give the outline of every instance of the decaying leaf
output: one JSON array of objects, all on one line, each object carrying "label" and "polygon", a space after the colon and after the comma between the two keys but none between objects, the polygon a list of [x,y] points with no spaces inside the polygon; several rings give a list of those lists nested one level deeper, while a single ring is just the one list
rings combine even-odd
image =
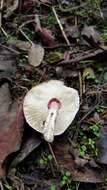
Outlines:
[{"label": "decaying leaf", "polygon": [[39,27],[38,32],[40,35],[44,43],[50,47],[53,46],[57,45],[56,44],[54,36],[52,35],[52,31],[46,28],[40,28]]},{"label": "decaying leaf", "polygon": [[83,29],[81,34],[86,41],[87,42],[89,42],[87,43],[95,47],[96,45],[97,47],[99,43],[100,44],[101,41],[100,34],[96,31],[94,26],[85,26]]},{"label": "decaying leaf", "polygon": [[0,50],[0,78],[5,77],[11,77],[15,75],[16,71],[16,55],[14,54],[10,51],[1,47]]},{"label": "decaying leaf", "polygon": [[44,55],[44,50],[42,46],[41,45],[37,45],[33,43],[32,43],[31,47],[28,53],[28,56],[29,64],[36,67],[40,65],[43,59]]},{"label": "decaying leaf", "polygon": [[67,36],[68,36],[75,39],[79,37],[80,33],[79,32],[78,26],[73,26],[67,25],[66,30],[65,29]]},{"label": "decaying leaf", "polygon": [[5,84],[1,86],[0,91],[0,177],[4,177],[6,174],[6,162],[7,158],[11,153],[15,152],[20,148],[21,140],[23,132],[23,121],[24,123],[22,107],[18,101],[16,102],[12,102],[11,95],[9,89],[9,87],[7,83],[5,83]]},{"label": "decaying leaf", "polygon": [[25,51],[29,50],[31,46],[30,42],[18,40],[15,40],[11,42],[9,40],[8,43],[12,45],[13,45],[18,48]]},{"label": "decaying leaf", "polygon": [[35,134],[35,130],[34,133],[30,134],[28,138],[27,136],[27,138],[23,144],[23,145],[19,153],[15,158],[12,163],[10,167],[12,168],[16,166],[16,165],[22,161],[36,148],[40,145],[41,141],[39,137]]}]

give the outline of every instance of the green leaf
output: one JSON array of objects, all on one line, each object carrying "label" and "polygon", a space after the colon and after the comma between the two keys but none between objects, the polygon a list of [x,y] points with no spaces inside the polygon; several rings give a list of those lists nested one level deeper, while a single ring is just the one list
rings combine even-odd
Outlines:
[{"label": "green leaf", "polygon": [[48,159],[50,162],[53,158],[51,154],[48,155]]}]

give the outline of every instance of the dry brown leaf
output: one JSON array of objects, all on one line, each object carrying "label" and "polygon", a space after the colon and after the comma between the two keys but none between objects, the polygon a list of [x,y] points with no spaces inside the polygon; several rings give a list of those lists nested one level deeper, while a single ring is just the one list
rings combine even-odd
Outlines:
[{"label": "dry brown leaf", "polygon": [[23,123],[24,123],[22,107],[19,102],[12,102],[11,96],[7,82],[6,84],[2,85],[0,89],[0,177],[4,177],[6,174],[6,164],[7,158],[10,154],[19,150],[21,142],[23,131]]},{"label": "dry brown leaf", "polygon": [[0,78],[8,77],[10,78],[15,76],[17,70],[16,65],[16,55],[7,49],[3,47],[0,47]]},{"label": "dry brown leaf", "polygon": [[16,165],[22,161],[35,149],[40,145],[41,141],[41,139],[35,134],[35,130],[33,134],[33,132],[28,135],[30,136],[28,136],[23,144],[21,149],[19,153],[12,162],[11,164],[11,168],[10,169],[14,167],[16,167]]},{"label": "dry brown leaf", "polygon": [[94,26],[85,26],[82,31],[81,35],[83,36],[84,40],[86,40],[86,42],[89,42],[87,43],[95,47],[99,44],[101,43],[101,41],[100,34],[96,31]]},{"label": "dry brown leaf", "polygon": [[44,43],[50,47],[52,47],[56,45],[57,44],[51,30],[50,30],[46,28],[39,28],[37,32],[39,32],[40,35]]},{"label": "dry brown leaf", "polygon": [[33,43],[32,44],[30,50],[28,52],[28,56],[29,64],[36,67],[40,65],[43,59],[44,55],[44,50],[42,46],[41,45],[37,45]]}]

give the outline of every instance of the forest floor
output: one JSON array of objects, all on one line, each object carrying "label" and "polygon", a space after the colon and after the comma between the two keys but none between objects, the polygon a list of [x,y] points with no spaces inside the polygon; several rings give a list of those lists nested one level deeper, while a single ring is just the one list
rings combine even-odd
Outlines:
[{"label": "forest floor", "polygon": [[[107,190],[107,2],[103,0],[22,0],[1,0],[0,5],[0,129],[0,179],[0,190],[87,190]],[[55,79],[63,81],[68,86],[78,90],[80,98],[80,108],[74,120],[64,134],[56,137],[52,144],[47,143],[40,134],[33,130],[26,122],[24,118],[22,109],[23,99],[26,94],[32,87],[50,79]]]}]

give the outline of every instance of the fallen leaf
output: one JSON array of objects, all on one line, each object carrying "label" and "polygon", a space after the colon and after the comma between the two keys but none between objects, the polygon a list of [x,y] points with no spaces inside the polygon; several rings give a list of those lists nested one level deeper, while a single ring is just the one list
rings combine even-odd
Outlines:
[{"label": "fallen leaf", "polygon": [[30,49],[28,52],[28,56],[29,64],[36,67],[40,65],[43,59],[44,55],[44,50],[42,46],[34,44],[33,42]]},{"label": "fallen leaf", "polygon": [[85,42],[89,42],[87,43],[95,47],[99,45],[101,42],[100,34],[96,31],[94,26],[85,26],[82,31],[81,33],[82,37],[87,41]]},{"label": "fallen leaf", "polygon": [[74,38],[75,39],[79,38],[80,32],[79,34],[79,30],[77,26],[71,26],[67,24],[67,26],[65,30],[66,33],[68,37]]},{"label": "fallen leaf", "polygon": [[49,47],[57,45],[56,44],[55,39],[52,34],[51,30],[50,30],[46,28],[38,28],[38,29],[37,33],[38,31],[44,43],[49,46]]},{"label": "fallen leaf", "polygon": [[10,154],[19,150],[21,142],[23,131],[23,125],[24,121],[23,116],[22,105],[20,105],[19,101],[15,102],[12,102],[11,95],[9,89],[9,87],[7,83],[6,83],[2,85],[0,89],[0,177],[4,177],[6,174],[6,169],[7,158]]},{"label": "fallen leaf", "polygon": [[31,46],[30,42],[18,40],[13,40],[15,41],[10,42],[12,41],[8,41],[8,44],[14,45],[16,47],[20,49],[25,51],[29,50]]},{"label": "fallen leaf", "polygon": [[31,10],[35,5],[38,5],[36,4],[40,2],[37,0],[28,0],[30,1],[26,0],[23,0],[23,3],[21,3],[21,10],[25,11],[23,12],[27,11],[27,12]]},{"label": "fallen leaf", "polygon": [[35,131],[34,133],[29,135],[29,138],[28,136],[24,143],[19,153],[12,162],[10,168],[8,169],[15,167],[16,167],[16,165],[22,161],[36,148],[40,145],[41,141],[39,137],[37,135],[36,137]]},{"label": "fallen leaf", "polygon": [[16,70],[16,55],[10,51],[4,48],[0,47],[0,78],[5,77],[10,77],[10,78],[14,76],[15,76]]}]

